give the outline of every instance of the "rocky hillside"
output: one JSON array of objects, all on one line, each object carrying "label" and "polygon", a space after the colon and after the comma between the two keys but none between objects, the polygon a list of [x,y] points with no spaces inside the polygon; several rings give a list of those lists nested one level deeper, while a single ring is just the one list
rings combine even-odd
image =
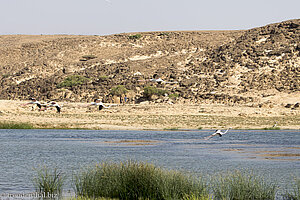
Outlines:
[{"label": "rocky hillside", "polygon": [[[137,102],[145,100],[144,88],[150,86],[163,90],[169,94],[173,102],[177,101],[186,102],[252,103],[259,102],[258,94],[269,95],[279,92],[291,93],[300,91],[300,18],[245,31],[201,31],[179,32],[152,32],[120,34],[105,36],[69,36],[65,35],[49,36],[45,35],[37,36],[16,35],[12,36],[0,36],[0,99],[26,99],[34,97],[44,100],[90,101],[95,98],[114,99],[111,94],[113,88],[121,84],[129,91],[128,96]],[[157,102],[170,101],[166,95],[158,98],[155,94],[151,99]],[[160,78],[166,82],[160,84],[148,81],[153,78]]]}]

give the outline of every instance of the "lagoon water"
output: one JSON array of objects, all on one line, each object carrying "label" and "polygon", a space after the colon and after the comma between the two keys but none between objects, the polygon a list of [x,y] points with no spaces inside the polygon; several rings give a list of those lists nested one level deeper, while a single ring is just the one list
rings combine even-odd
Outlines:
[{"label": "lagoon water", "polygon": [[[13,193],[34,192],[32,180],[35,173],[34,168],[45,166],[52,168],[57,167],[70,177],[81,169],[103,161],[125,161],[130,159],[138,161],[147,161],[168,169],[175,169],[196,174],[211,175],[221,172],[240,170],[249,170],[265,177],[270,180],[275,181],[282,187],[288,187],[294,177],[300,177],[300,130],[294,130],[232,130],[222,137],[214,137],[209,140],[202,139],[215,131],[211,130],[169,131],[116,131],[94,130],[0,130],[0,193]],[[65,189],[71,189],[72,185],[67,185]]]}]

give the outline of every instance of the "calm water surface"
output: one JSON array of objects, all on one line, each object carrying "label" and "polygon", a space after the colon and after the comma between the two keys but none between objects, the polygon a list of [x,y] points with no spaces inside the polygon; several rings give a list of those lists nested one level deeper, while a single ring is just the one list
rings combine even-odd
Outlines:
[{"label": "calm water surface", "polygon": [[[102,161],[124,161],[130,159],[141,161],[147,161],[169,169],[176,169],[199,174],[214,174],[221,172],[232,171],[236,169],[243,170],[252,170],[278,183],[282,186],[289,185],[295,175],[300,177],[300,130],[263,131],[259,130],[233,130],[222,137],[215,137],[208,140],[202,139],[215,131],[211,130],[189,131],[109,131],[99,130],[95,131],[79,130],[0,130],[0,193],[33,192],[32,178],[35,173],[34,168],[42,166],[58,167],[70,177],[83,168]],[[67,185],[67,189],[72,189],[71,185]]]}]

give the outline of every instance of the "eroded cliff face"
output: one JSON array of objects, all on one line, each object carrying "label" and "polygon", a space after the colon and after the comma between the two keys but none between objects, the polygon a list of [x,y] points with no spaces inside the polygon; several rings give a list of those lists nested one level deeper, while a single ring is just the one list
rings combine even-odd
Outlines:
[{"label": "eroded cliff face", "polygon": [[[108,97],[112,88],[118,85],[124,85],[130,92],[131,98],[140,99],[143,95],[143,87],[151,85],[169,91],[169,94],[178,94],[177,101],[216,103],[261,103],[261,97],[282,93],[297,93],[300,89],[300,18],[245,31],[207,31],[173,32],[153,32],[121,34],[106,36],[67,36],[63,35],[55,36],[0,36],[0,70],[1,76],[0,99],[26,99],[30,97],[35,97],[43,100],[50,99],[54,100],[87,101],[100,97]],[[85,82],[77,85],[58,87],[66,78],[74,75],[87,78]],[[167,82],[161,84],[149,82],[150,78],[160,78]],[[162,101],[156,98],[157,103]]]}]

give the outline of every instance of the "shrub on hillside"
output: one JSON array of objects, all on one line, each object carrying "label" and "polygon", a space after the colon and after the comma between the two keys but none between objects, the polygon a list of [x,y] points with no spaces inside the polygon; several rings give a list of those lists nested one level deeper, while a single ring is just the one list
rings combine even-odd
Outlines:
[{"label": "shrub on hillside", "polygon": [[152,97],[152,95],[162,96],[169,93],[167,92],[169,91],[165,90],[159,89],[155,87],[149,86],[148,86],[144,88],[144,92],[143,93],[144,97],[148,98],[148,99]]},{"label": "shrub on hillside", "polygon": [[63,81],[57,85],[57,88],[68,87],[73,87],[75,86],[84,84],[88,82],[89,80],[88,78],[78,75],[71,75],[64,79],[64,81]]},{"label": "shrub on hillside", "polygon": [[124,93],[124,95],[129,91],[124,87],[126,86],[120,85],[117,86],[112,88],[110,92],[112,95],[118,96],[122,96]]},{"label": "shrub on hillside", "polygon": [[134,34],[136,35],[131,35],[127,38],[131,39],[136,40],[141,38],[143,36],[140,34]]}]

